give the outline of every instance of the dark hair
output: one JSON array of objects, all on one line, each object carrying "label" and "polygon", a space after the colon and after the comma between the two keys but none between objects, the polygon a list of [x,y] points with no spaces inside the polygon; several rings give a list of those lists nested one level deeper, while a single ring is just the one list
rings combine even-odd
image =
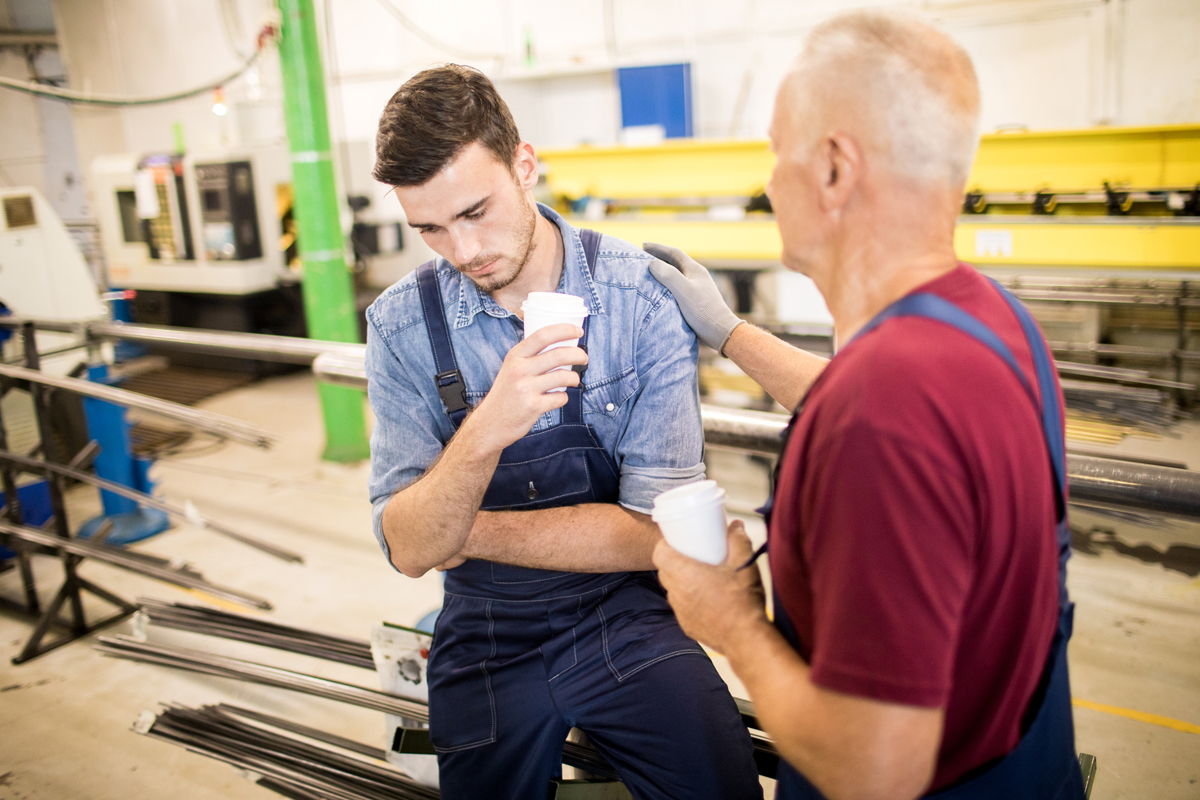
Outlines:
[{"label": "dark hair", "polygon": [[509,109],[487,77],[474,68],[455,64],[449,64],[422,71],[405,83],[389,100],[381,116],[376,141],[376,162],[372,175],[377,181],[392,186],[416,186],[426,183],[471,143],[480,142],[505,166],[511,168],[520,137]]}]

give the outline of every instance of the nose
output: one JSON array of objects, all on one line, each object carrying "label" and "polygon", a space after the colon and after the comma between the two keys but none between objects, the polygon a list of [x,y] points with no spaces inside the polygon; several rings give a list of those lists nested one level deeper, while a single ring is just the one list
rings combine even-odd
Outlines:
[{"label": "nose", "polygon": [[450,229],[450,235],[456,265],[467,265],[480,254],[481,248],[477,237],[468,230],[463,230],[461,226],[456,226]]}]

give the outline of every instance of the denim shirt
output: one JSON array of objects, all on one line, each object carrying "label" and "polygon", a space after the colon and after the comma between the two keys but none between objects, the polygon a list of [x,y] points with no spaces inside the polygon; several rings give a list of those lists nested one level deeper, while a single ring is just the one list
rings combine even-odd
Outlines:
[{"label": "denim shirt", "polygon": [[[647,514],[657,493],[704,477],[703,438],[697,382],[697,342],[670,293],[649,274],[650,255],[626,242],[603,235],[593,276],[589,272],[578,231],[551,209],[539,203],[540,214],[560,227],[564,245],[564,268],[557,291],[582,297],[588,308],[588,363],[584,379],[584,417],[620,468],[619,504]],[[382,528],[383,510],[393,494],[416,481],[437,459],[454,432],[434,383],[435,368],[414,272],[393,285],[367,309],[366,369],[375,424],[371,439],[371,471],[369,483],[375,536],[390,559]],[[478,405],[490,388],[507,353],[523,337],[523,322],[440,258],[436,261],[439,285],[454,351],[471,406]],[[531,430],[537,432],[559,423],[560,409],[539,417]]]}]

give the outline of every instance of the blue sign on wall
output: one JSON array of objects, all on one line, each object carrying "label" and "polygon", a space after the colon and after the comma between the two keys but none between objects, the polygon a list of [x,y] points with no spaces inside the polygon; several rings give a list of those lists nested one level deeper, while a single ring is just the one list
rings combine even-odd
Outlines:
[{"label": "blue sign on wall", "polygon": [[623,127],[651,125],[662,125],[667,138],[691,137],[693,132],[690,63],[620,68],[618,72]]}]

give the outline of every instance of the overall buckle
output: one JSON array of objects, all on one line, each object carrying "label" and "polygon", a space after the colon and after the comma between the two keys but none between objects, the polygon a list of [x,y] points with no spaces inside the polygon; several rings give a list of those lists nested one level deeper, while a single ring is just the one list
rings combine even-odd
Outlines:
[{"label": "overall buckle", "polygon": [[[580,379],[580,387],[582,390],[583,384],[583,378],[588,366],[585,364],[583,365],[572,365],[571,370],[577,373]],[[587,349],[586,345],[579,345],[580,349],[584,350],[585,354],[587,353]]]},{"label": "overall buckle", "polygon": [[467,409],[468,405],[466,398],[466,388],[460,371],[456,369],[440,373],[435,376],[435,381],[439,394],[448,414]]}]

